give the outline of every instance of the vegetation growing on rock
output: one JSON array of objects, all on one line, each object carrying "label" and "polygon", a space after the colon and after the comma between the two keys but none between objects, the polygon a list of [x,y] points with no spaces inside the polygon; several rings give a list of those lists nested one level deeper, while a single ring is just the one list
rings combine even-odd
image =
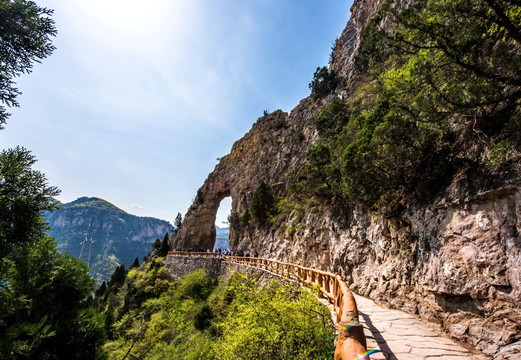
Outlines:
[{"label": "vegetation growing on rock", "polygon": [[[316,118],[315,125],[321,140],[307,152],[308,164],[300,171],[295,194],[327,199],[341,197],[389,213],[400,209],[396,206],[405,198],[427,198],[448,182],[455,173],[478,168],[490,172],[519,158],[520,151],[521,55],[519,44],[521,37],[521,5],[508,1],[487,1],[439,0],[417,1],[399,13],[389,0],[365,28],[361,47],[356,59],[358,73],[348,91],[352,94],[346,104],[336,96]],[[475,155],[477,150],[489,153],[488,160]]]}]

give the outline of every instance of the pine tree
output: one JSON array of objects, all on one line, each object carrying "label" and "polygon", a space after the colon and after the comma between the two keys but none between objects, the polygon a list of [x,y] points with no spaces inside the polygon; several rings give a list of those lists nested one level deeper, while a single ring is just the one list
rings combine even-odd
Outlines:
[{"label": "pine tree", "polygon": [[254,192],[251,203],[251,213],[253,217],[256,221],[260,223],[264,223],[269,216],[273,208],[274,202],[274,198],[270,186],[263,181],[261,181]]},{"label": "pine tree", "polygon": [[138,259],[137,256],[132,264],[129,269],[137,268],[141,265],[140,264]]},{"label": "pine tree", "polygon": [[21,0],[0,2],[0,19],[1,23],[0,50],[1,65],[0,70],[0,104],[0,130],[9,115],[3,105],[10,107],[18,107],[17,96],[22,93],[15,86],[14,79],[22,74],[31,72],[32,67],[34,62],[38,62],[52,54],[55,48],[51,41],[51,37],[55,36],[57,32],[54,21],[51,17],[53,10],[37,6],[33,1]]},{"label": "pine tree", "polygon": [[112,275],[108,285],[112,292],[113,291],[117,290],[124,283],[126,276],[127,272],[124,264],[121,264],[121,265],[117,267]]},{"label": "pine tree", "polygon": [[178,213],[174,221],[175,232],[181,228],[182,224],[182,217],[181,213]]},{"label": "pine tree", "polygon": [[166,233],[163,239],[159,248],[156,252],[156,256],[159,257],[163,257],[167,255],[170,250],[170,247],[168,241],[168,233]]}]

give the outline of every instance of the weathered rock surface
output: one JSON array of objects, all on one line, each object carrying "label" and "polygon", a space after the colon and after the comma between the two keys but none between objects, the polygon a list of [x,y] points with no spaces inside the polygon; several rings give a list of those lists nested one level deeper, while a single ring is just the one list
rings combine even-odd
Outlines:
[{"label": "weathered rock surface", "polygon": [[[276,194],[281,194],[286,191],[290,183],[295,180],[296,172],[304,165],[306,148],[316,139],[316,134],[310,125],[318,105],[306,98],[289,114],[279,110],[259,119],[245,136],[234,144],[230,153],[224,157],[220,161],[199,190],[202,195],[202,199],[196,199],[188,211],[181,227],[173,239],[173,248],[212,249],[215,239],[215,230],[214,226],[216,214],[220,203],[225,197],[231,196],[233,212],[241,212],[248,208],[254,191],[261,180],[270,184]],[[233,248],[237,248],[237,243],[232,243],[237,237],[230,228],[230,244]]]},{"label": "weathered rock surface", "polygon": [[182,277],[199,269],[204,269],[208,277],[212,278],[216,278],[220,276],[222,272],[222,259],[219,258],[188,256],[166,256],[165,265],[170,274],[176,277]]},{"label": "weathered rock surface", "polygon": [[[410,201],[404,205],[405,211],[391,218],[376,216],[368,209],[358,205],[334,202],[293,213],[284,221],[239,231],[230,229],[230,243],[231,249],[258,251],[260,256],[298,263],[340,273],[350,281],[351,288],[379,302],[415,314],[428,321],[440,323],[451,336],[469,343],[498,359],[520,359],[521,328],[521,182],[517,172],[489,182],[467,176],[466,181],[455,181],[431,200],[421,203]],[[312,119],[330,101],[331,97],[316,101],[306,98],[289,114],[279,111],[259,119],[245,136],[235,143],[229,155],[224,156],[200,189],[204,201],[195,201],[186,215],[181,230],[171,239],[173,247],[212,248],[215,237],[214,220],[220,201],[227,196],[232,196],[232,212],[242,213],[249,207],[254,190],[261,181],[268,182],[277,196],[286,197],[289,185],[295,181],[298,170],[305,164],[305,153],[318,137]],[[382,4],[382,0],[359,0],[354,2],[352,18],[338,41],[331,66],[347,83],[354,71],[353,60],[359,46],[363,27]],[[408,1],[398,1],[396,6],[404,6]],[[341,94],[347,90],[343,88],[336,91]],[[297,231],[287,231],[288,225]]]}]

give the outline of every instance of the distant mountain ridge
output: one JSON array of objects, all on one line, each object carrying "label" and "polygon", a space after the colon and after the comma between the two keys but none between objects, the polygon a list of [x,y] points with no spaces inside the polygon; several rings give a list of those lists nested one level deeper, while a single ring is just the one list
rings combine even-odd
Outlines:
[{"label": "distant mountain ridge", "polygon": [[215,242],[214,249],[220,249],[224,250],[230,248],[229,243],[229,228],[221,228],[217,226],[216,227],[216,238]]},{"label": "distant mountain ridge", "polygon": [[[162,239],[166,233],[171,231],[173,227],[169,222],[150,217],[141,217],[129,214],[106,200],[94,197],[82,197],[69,203],[61,204],[61,209],[54,212],[44,214],[52,229],[49,234],[56,239],[60,251],[67,252],[76,257],[80,257],[81,248],[91,220],[93,221],[92,245],[90,262],[92,275],[100,281],[108,280],[114,269],[120,264],[125,264],[126,267],[130,266],[136,257],[140,260],[152,249],[152,244],[157,238]],[[88,250],[84,249],[84,256]],[[86,256],[81,257],[85,260]]]}]

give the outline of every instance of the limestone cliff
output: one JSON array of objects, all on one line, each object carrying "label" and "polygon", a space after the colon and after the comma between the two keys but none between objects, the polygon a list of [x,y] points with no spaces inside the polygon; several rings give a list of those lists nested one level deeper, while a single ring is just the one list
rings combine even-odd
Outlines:
[{"label": "limestone cliff", "polygon": [[[103,199],[83,197],[72,202],[61,204],[61,208],[54,212],[44,214],[51,228],[50,235],[56,239],[60,251],[79,257],[89,224],[92,219],[94,231],[92,235],[93,243],[91,249],[91,273],[97,280],[99,284],[103,281],[108,281],[117,266],[123,264],[128,268],[136,258],[140,259],[151,251],[153,242],[157,238],[162,239],[167,232],[171,231],[172,225],[163,220],[147,217],[140,217],[129,214]],[[85,247],[82,259],[86,261],[88,252]]]},{"label": "limestone cliff", "polygon": [[[340,273],[349,279],[351,288],[382,303],[414,313],[429,321],[440,323],[451,336],[471,344],[498,359],[514,359],[521,351],[521,181],[519,176],[520,160],[505,170],[494,173],[487,173],[468,166],[456,172],[450,182],[431,198],[421,200],[405,199],[401,211],[390,216],[376,215],[368,208],[360,204],[335,200],[290,213],[287,217],[262,225],[230,229],[230,247],[235,250],[258,251],[261,256],[302,264]],[[359,48],[364,26],[383,4],[383,0],[354,0],[351,18],[337,43],[330,67],[342,78],[341,85],[327,96],[317,100],[306,98],[289,114],[278,111],[260,118],[246,135],[235,143],[229,155],[223,157],[200,189],[200,194],[190,208],[180,229],[171,239],[173,247],[212,248],[215,240],[215,216],[221,200],[229,195],[232,199],[232,213],[242,214],[250,207],[253,194],[261,180],[269,184],[278,199],[287,196],[290,185],[295,182],[298,172],[306,163],[306,150],[319,139],[312,121],[335,95],[349,97],[349,83],[355,74],[354,59]],[[473,151],[478,159],[484,150],[477,145],[460,151]],[[406,6],[410,1],[396,1],[398,7]]]}]

